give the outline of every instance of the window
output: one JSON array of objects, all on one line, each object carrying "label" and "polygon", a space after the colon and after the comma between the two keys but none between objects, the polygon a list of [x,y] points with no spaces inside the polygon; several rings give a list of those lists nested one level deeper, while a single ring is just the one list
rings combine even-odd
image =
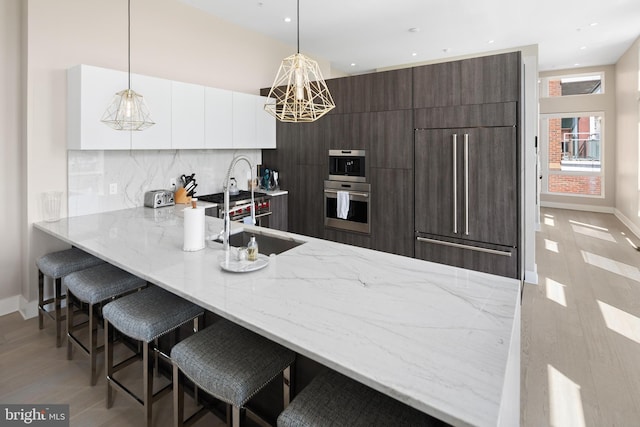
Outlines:
[{"label": "window", "polygon": [[542,191],[551,194],[575,195],[593,197],[603,197],[603,152],[603,113],[583,114],[541,115],[541,133],[544,150],[542,151],[544,172]]},{"label": "window", "polygon": [[600,94],[604,93],[604,77],[603,73],[592,73],[558,77],[559,76],[546,77],[540,80],[540,91],[541,97],[555,97],[579,95],[583,95]]}]

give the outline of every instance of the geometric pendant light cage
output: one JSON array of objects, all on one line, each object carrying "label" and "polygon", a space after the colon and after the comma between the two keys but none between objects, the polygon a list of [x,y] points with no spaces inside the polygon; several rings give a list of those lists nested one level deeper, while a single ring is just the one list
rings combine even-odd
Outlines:
[{"label": "geometric pendant light cage", "polygon": [[299,0],[297,1],[298,27],[297,32],[298,52],[284,59],[281,64],[268,96],[275,99],[275,103],[268,103],[263,108],[277,119],[283,122],[313,122],[335,108],[335,104],[322,75],[317,62],[300,53],[299,32]]},{"label": "geometric pendant light cage", "polygon": [[114,96],[111,102],[107,107],[101,119],[101,121],[115,130],[132,131],[140,131],[146,129],[155,124],[151,118],[150,112],[142,96],[131,89],[131,17],[131,2],[128,0],[128,88],[118,92]]}]

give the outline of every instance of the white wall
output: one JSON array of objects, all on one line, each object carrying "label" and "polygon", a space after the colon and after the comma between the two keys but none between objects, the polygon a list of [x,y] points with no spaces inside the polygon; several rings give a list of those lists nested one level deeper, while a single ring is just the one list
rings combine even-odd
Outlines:
[{"label": "white wall", "polygon": [[618,143],[616,149],[617,161],[616,176],[617,181],[615,200],[616,215],[640,237],[640,154],[639,150],[640,138],[640,37],[631,46],[620,59],[616,65],[615,73],[617,82],[616,98]]},{"label": "white wall", "polygon": [[2,206],[0,210],[0,233],[3,243],[0,247],[0,313],[17,310],[18,301],[16,296],[20,294],[22,276],[20,267],[22,258],[21,243],[21,203],[20,170],[22,150],[21,119],[22,112],[21,93],[21,57],[20,46],[21,24],[21,0],[3,0],[0,4],[0,58],[0,80],[3,90],[0,99],[0,178],[4,194]]},{"label": "white wall", "polygon": [[601,94],[566,96],[562,97],[540,98],[540,114],[546,114],[572,112],[604,112],[604,173],[604,198],[565,196],[553,194],[541,194],[541,202],[542,206],[558,206],[570,208],[572,207],[600,211],[612,212],[615,202],[616,180],[616,149],[619,139],[616,135],[616,89],[615,66],[611,65],[541,72],[539,77],[559,76],[591,73],[604,71],[605,77],[605,93]]},{"label": "white wall", "polygon": [[[65,190],[67,186],[66,114],[66,69],[80,63],[122,70],[127,69],[127,0],[11,0],[11,4],[26,4],[26,45],[23,49],[27,56],[26,84],[25,155],[21,162],[25,187],[25,206],[20,213],[26,222],[20,230],[26,251],[22,263],[22,294],[27,301],[34,301],[37,296],[37,272],[34,260],[46,252],[65,246],[33,229],[32,223],[41,220],[38,201],[42,192],[49,190]],[[258,94],[260,88],[270,86],[282,59],[294,52],[294,47],[285,45],[227,23],[175,0],[136,0],[132,5],[131,64],[132,72],[227,89]],[[315,57],[326,77],[331,78],[330,64]],[[33,314],[33,303],[28,307],[21,307],[24,312]],[[15,288],[6,290],[3,283],[3,294],[15,293]],[[66,205],[61,214],[67,215]]]}]

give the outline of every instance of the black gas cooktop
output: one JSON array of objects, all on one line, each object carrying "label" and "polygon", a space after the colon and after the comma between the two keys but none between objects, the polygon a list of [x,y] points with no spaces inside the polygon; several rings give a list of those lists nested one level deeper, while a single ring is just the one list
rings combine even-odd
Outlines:
[{"label": "black gas cooktop", "polygon": [[[214,193],[216,194],[202,195],[196,195],[197,199],[202,201],[219,204],[224,204],[224,193]],[[235,195],[230,195],[230,203],[236,203],[240,201],[246,201],[250,202],[251,198],[251,192],[244,190],[240,190],[239,194]],[[254,192],[254,197],[255,199],[267,197],[267,194],[260,192]]]}]

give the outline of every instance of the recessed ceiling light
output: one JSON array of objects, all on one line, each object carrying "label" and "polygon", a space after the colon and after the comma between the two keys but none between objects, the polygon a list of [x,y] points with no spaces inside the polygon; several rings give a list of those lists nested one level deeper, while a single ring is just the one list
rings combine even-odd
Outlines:
[{"label": "recessed ceiling light", "polygon": [[574,63],[574,66],[580,66],[580,63]]},{"label": "recessed ceiling light", "polygon": [[587,46],[582,46],[581,45],[580,50],[586,50],[587,48]]},{"label": "recessed ceiling light", "polygon": [[594,22],[589,25],[592,27],[596,26],[599,24],[596,22]]},{"label": "recessed ceiling light", "polygon": [[410,27],[408,31],[414,33],[416,33],[420,31],[420,29],[416,27],[412,27],[411,29]]},{"label": "recessed ceiling light", "polygon": [[444,48],[441,50],[445,53],[449,52],[449,48]]},{"label": "recessed ceiling light", "polygon": [[356,63],[351,63],[350,65],[351,67],[355,67],[356,65]]},{"label": "recessed ceiling light", "polygon": [[418,53],[414,52],[412,54],[413,57],[417,56],[417,54]]},{"label": "recessed ceiling light", "polygon": [[289,23],[293,20],[289,17],[285,17],[284,20],[284,22]]},{"label": "recessed ceiling light", "polygon": [[490,40],[489,39],[488,44],[493,44],[494,42],[494,40]]}]

